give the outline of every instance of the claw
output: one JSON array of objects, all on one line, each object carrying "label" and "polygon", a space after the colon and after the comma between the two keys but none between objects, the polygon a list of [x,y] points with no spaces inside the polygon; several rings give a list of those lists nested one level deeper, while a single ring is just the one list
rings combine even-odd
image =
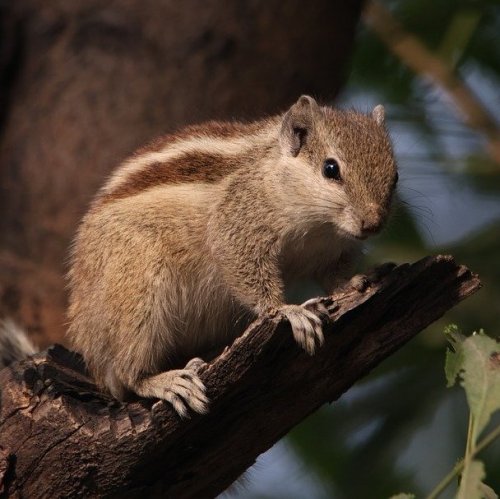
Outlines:
[{"label": "claw", "polygon": [[[312,307],[312,302],[310,299],[304,306],[296,305],[286,305],[281,308],[280,312],[290,323],[296,342],[310,355],[314,354],[317,346],[322,346],[324,342],[324,338],[322,330],[322,321],[318,315],[322,312],[321,307],[318,307],[316,302]],[[314,310],[305,307],[306,304]]]},{"label": "claw", "polygon": [[192,359],[186,364],[186,365],[185,369],[190,370],[197,372],[204,366],[206,365],[206,363],[203,359],[196,357]]},{"label": "claw", "polygon": [[190,417],[187,409],[181,397],[180,397],[171,391],[166,391],[165,396],[165,400],[171,403],[177,413],[183,418],[188,418]]},{"label": "claw", "polygon": [[169,402],[177,413],[183,418],[190,417],[189,413],[189,409],[202,414],[208,412],[208,408],[209,400],[205,394],[206,390],[204,385],[197,375],[195,371],[187,369],[167,371],[142,380],[139,385],[134,389],[139,396],[159,398]]},{"label": "claw", "polygon": [[329,297],[320,297],[314,298],[308,300],[302,304],[303,307],[310,311],[317,316],[318,316],[321,321],[326,321],[329,319],[331,311],[333,311],[334,305],[334,301]]}]

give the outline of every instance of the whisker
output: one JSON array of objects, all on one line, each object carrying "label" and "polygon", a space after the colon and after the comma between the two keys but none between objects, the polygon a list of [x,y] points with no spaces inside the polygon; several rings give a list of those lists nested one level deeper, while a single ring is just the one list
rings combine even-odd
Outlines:
[{"label": "whisker", "polygon": [[428,219],[430,221],[434,222],[434,214],[431,208],[427,206],[424,206],[416,205],[404,200],[399,201],[411,210],[417,212],[417,214]]}]

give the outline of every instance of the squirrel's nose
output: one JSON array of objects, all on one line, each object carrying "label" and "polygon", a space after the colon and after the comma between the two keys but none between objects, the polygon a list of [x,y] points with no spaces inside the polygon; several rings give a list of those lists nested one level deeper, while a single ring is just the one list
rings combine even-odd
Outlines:
[{"label": "squirrel's nose", "polygon": [[378,232],[381,228],[384,216],[384,211],[378,204],[370,203],[367,208],[361,220],[361,231],[366,234],[372,234]]}]

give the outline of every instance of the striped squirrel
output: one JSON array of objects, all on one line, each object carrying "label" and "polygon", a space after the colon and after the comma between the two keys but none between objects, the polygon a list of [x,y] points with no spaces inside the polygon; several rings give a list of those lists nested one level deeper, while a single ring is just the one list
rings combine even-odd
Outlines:
[{"label": "striped squirrel", "polygon": [[361,240],[379,231],[387,216],[397,180],[397,171],[389,138],[385,128],[383,106],[377,106],[370,115],[320,106],[312,97],[303,96],[283,114],[248,124],[212,122],[190,127],[152,143],[119,166],[95,198],[78,231],[73,245],[70,274],[69,337],[75,349],[81,352],[98,385],[120,400],[130,394],[167,400],[182,417],[188,415],[190,409],[203,414],[209,405],[203,385],[196,373],[200,363],[222,350],[256,317],[277,311],[290,322],[295,340],[311,356],[324,340],[320,322],[324,307],[319,300],[310,300],[303,305],[285,304],[285,289],[300,279],[314,279],[328,294],[349,277],[361,247]]}]

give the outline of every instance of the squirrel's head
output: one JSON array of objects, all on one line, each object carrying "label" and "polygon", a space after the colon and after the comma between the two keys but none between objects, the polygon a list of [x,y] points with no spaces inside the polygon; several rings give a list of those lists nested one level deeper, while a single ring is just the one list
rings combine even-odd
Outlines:
[{"label": "squirrel's head", "polygon": [[308,96],[303,96],[283,115],[280,133],[280,143],[282,159],[280,171],[280,182],[288,206],[305,216],[321,223],[333,222],[340,231],[351,237],[363,239],[379,231],[387,217],[398,178],[397,168],[394,158],[390,139],[384,125],[384,108],[378,105],[369,116],[353,111],[338,110],[328,107],[320,107],[314,99]]}]

